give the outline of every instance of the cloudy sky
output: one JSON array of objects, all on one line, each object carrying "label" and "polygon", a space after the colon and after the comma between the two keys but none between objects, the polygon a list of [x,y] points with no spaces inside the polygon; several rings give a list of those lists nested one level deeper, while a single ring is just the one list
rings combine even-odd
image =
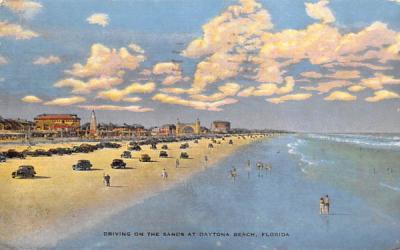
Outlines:
[{"label": "cloudy sky", "polygon": [[147,126],[175,122],[178,117],[183,121],[191,121],[199,117],[206,126],[215,119],[232,121],[234,127],[286,129],[300,131],[341,132],[400,132],[400,0],[236,0],[31,0],[0,0],[0,116],[32,118],[39,113],[77,113],[85,120],[89,119],[91,109],[95,109],[100,122],[141,123]]}]

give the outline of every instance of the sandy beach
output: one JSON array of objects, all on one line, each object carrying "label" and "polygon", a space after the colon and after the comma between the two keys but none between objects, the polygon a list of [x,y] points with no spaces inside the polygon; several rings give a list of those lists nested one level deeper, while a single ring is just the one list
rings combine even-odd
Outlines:
[{"label": "sandy beach", "polygon": [[[183,150],[179,149],[181,142],[167,143],[169,158],[159,159],[160,143],[157,150],[151,150],[149,145],[142,146],[142,152],[133,152],[133,159],[123,159],[127,164],[127,169],[111,169],[110,164],[113,159],[120,158],[121,153],[128,147],[126,141],[120,149],[103,149],[87,154],[77,154],[61,156],[43,157],[28,157],[22,160],[12,159],[0,164],[0,181],[2,185],[0,196],[0,225],[0,241],[4,246],[31,247],[49,246],[63,236],[93,225],[102,218],[113,214],[153,194],[171,187],[175,184],[183,181],[194,174],[207,168],[203,156],[208,156],[208,167],[233,153],[241,147],[257,139],[243,139],[233,138],[233,145],[228,144],[229,140],[221,141],[221,144],[214,144],[214,149],[208,149],[209,139],[201,139],[198,144],[189,141],[190,148]],[[22,164],[34,165],[37,175],[34,179],[11,179],[11,172],[16,170]],[[94,168],[90,171],[73,171],[72,166],[80,159],[86,159],[91,161]],[[68,147],[78,143],[37,145],[32,148],[54,148],[59,146]],[[181,159],[179,168],[175,168],[175,162],[181,151],[189,153],[190,159]],[[139,162],[139,156],[144,153],[149,154],[153,160],[149,163]],[[111,187],[104,187],[103,180],[103,174],[109,174],[111,178]],[[163,167],[167,170],[169,176],[167,180],[160,178]],[[26,146],[13,147],[19,150],[26,148]],[[8,147],[3,146],[0,151],[6,151]]]}]

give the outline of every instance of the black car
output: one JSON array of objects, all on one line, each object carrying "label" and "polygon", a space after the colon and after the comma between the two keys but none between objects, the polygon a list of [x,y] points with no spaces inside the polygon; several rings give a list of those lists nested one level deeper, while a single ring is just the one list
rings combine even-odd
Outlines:
[{"label": "black car", "polygon": [[229,144],[233,144],[233,141],[231,140],[229,140]]},{"label": "black car", "polygon": [[184,159],[188,159],[189,157],[188,153],[186,152],[181,152],[180,157],[180,158]]},{"label": "black car", "polygon": [[121,154],[121,158],[132,158],[132,155],[130,151],[125,151]]},{"label": "black car", "polygon": [[140,146],[136,144],[137,145],[135,145],[128,147],[128,150],[133,151],[141,151],[141,147]]},{"label": "black car", "polygon": [[35,150],[31,156],[35,157],[44,156],[52,156],[52,153],[50,151],[46,151],[42,149],[39,149]]},{"label": "black car", "polygon": [[72,166],[72,169],[76,171],[83,171],[90,170],[92,166],[91,162],[88,160],[79,160],[77,163]]},{"label": "black car", "polygon": [[144,162],[150,162],[151,161],[151,157],[147,154],[142,154],[139,159],[139,161]]},{"label": "black car", "polygon": [[159,156],[160,158],[164,158],[168,157],[168,153],[165,151],[160,151]]},{"label": "black car", "polygon": [[29,165],[21,165],[23,166],[19,166],[18,170],[12,172],[12,178],[32,178],[34,177],[36,173],[33,166]]},{"label": "black car", "polygon": [[5,153],[5,156],[8,158],[17,158],[24,159],[25,157],[25,155],[23,153],[19,152],[18,152],[15,150],[11,149],[9,150]]},{"label": "black car", "polygon": [[167,150],[168,149],[168,145],[164,144],[162,147],[162,149]]},{"label": "black car", "polygon": [[6,156],[2,154],[0,154],[0,162],[6,162]]},{"label": "black car", "polygon": [[116,169],[122,169],[126,168],[126,164],[123,160],[119,159],[114,159],[111,164],[111,168]]},{"label": "black car", "polygon": [[187,143],[182,144],[180,145],[180,149],[184,149],[189,148],[189,144]]}]

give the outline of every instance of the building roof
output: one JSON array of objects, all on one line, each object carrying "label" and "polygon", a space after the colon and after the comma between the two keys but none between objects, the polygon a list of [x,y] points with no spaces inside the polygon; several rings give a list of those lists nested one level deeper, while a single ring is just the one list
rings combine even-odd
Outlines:
[{"label": "building roof", "polygon": [[80,118],[75,114],[42,114],[37,116],[33,119],[38,120],[50,120],[57,119],[74,120],[80,120]]}]

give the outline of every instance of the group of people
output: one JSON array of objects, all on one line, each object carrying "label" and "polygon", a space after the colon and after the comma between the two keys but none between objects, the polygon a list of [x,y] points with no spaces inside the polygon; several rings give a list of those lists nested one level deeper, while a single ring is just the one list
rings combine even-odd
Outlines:
[{"label": "group of people", "polygon": [[324,196],[326,197],[320,197],[320,214],[323,215],[327,215],[329,214],[330,204],[329,196],[327,195]]}]

